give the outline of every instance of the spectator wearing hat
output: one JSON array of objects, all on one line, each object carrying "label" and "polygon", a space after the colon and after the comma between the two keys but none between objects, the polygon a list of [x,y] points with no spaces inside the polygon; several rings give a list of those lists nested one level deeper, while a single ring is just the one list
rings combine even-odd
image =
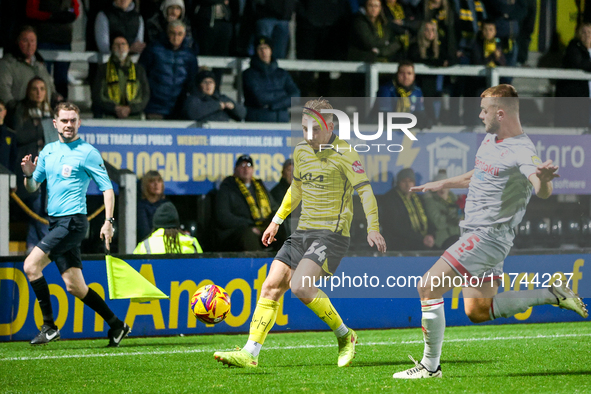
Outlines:
[{"label": "spectator wearing hat", "polygon": [[150,91],[147,76],[142,65],[134,63],[128,55],[130,50],[127,40],[122,36],[113,38],[111,47],[112,53],[107,63],[100,64],[92,90],[93,111],[95,119],[105,117],[122,119],[129,118],[140,118],[148,102],[150,95]]},{"label": "spectator wearing hat", "polygon": [[156,210],[153,220],[153,232],[144,240],[138,244],[133,253],[136,254],[188,254],[203,253],[202,249],[197,239],[182,232],[178,212],[175,207],[171,202],[165,202]]},{"label": "spectator wearing hat", "polygon": [[[186,19],[185,2],[182,0],[164,0],[160,7],[160,12],[156,13],[146,21],[146,43],[149,44],[151,42],[159,40],[166,39],[167,24],[175,20],[180,20],[184,22],[187,27],[186,33],[187,39],[191,38],[191,30],[188,17]],[[143,1],[142,3],[142,9],[143,7]]]},{"label": "spectator wearing hat", "polygon": [[396,186],[383,196],[379,209],[380,219],[383,229],[383,234],[389,249],[397,251],[408,250],[427,250],[433,248],[435,243],[433,226],[428,219],[422,198],[418,195],[409,191],[415,184],[415,172],[410,168],[404,168],[396,175]]},{"label": "spectator wearing hat", "polygon": [[243,121],[246,115],[246,108],[241,104],[236,103],[227,96],[220,93],[217,89],[215,75],[212,71],[207,70],[199,72],[195,81],[196,83],[192,93],[185,99],[184,112],[187,119],[194,120],[198,122],[217,121],[229,121],[232,119],[238,121]]},{"label": "spectator wearing hat", "polygon": [[252,158],[248,155],[242,155],[237,159],[233,175],[226,178],[221,184],[217,193],[215,209],[218,229],[218,238],[222,251],[254,251],[265,250],[261,240],[262,234],[273,216],[274,203],[262,181],[253,177],[254,167]]},{"label": "spectator wearing hat", "polygon": [[192,89],[198,69],[197,59],[186,38],[186,26],[182,21],[176,20],[169,23],[167,27],[167,40],[152,42],[142,54],[140,62],[146,71],[150,88],[150,99],[145,110],[147,119],[178,119],[186,96]]},{"label": "spectator wearing hat", "polygon": [[[448,189],[442,189],[434,192],[429,190],[424,196],[424,205],[426,214],[429,221],[433,224],[434,232],[435,248],[440,249],[446,249],[459,239],[460,231],[459,223],[460,221],[459,208],[457,204],[458,198],[455,194]],[[433,179],[434,183],[448,178],[445,172],[441,172]]]},{"label": "spectator wearing hat", "polygon": [[277,61],[273,58],[272,49],[273,44],[268,37],[262,36],[256,39],[256,54],[251,58],[250,68],[243,72],[243,83],[245,103],[247,110],[246,120],[258,122],[290,122],[288,109],[291,105],[291,97],[300,97],[300,91],[287,71],[278,67]]}]

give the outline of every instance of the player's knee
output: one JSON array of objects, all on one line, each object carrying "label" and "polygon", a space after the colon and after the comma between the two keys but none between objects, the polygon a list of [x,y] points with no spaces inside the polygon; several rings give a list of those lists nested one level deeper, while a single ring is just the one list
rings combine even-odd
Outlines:
[{"label": "player's knee", "polygon": [[24,271],[27,276],[27,278],[31,281],[38,279],[42,276],[41,271],[37,268],[35,264],[34,264],[29,261],[25,260],[24,267],[23,266]]},{"label": "player's knee", "polygon": [[66,288],[69,293],[79,298],[83,298],[82,289],[81,287],[74,283],[66,283]]}]

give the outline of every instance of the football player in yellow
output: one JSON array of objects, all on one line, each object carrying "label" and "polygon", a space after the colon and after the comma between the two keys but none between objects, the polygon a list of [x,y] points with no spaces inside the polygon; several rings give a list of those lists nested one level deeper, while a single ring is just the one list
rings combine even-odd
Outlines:
[{"label": "football player in yellow", "polygon": [[[377,203],[367,176],[358,155],[346,141],[341,140],[333,132],[332,114],[322,114],[326,122],[318,122],[321,109],[333,109],[326,99],[310,100],[305,104],[302,123],[305,140],[296,146],[294,152],[294,170],[293,181],[284,198],[281,207],[262,236],[263,243],[268,246],[274,241],[280,224],[301,201],[302,211],[297,230],[287,239],[272,263],[269,274],[263,284],[260,297],[251,321],[249,339],[243,349],[229,352],[216,352],[213,358],[227,365],[241,367],[257,367],[259,354],[268,333],[274,324],[278,313],[279,301],[286,291],[291,288],[292,292],[333,330],[338,340],[338,367],[350,366],[355,355],[356,333],[345,325],[326,294],[314,285],[318,279],[334,273],[348,249],[350,228],[353,215],[352,195],[355,190],[359,194],[367,220],[368,230],[367,240],[370,246],[376,246],[380,252],[386,252],[386,244],[379,230]],[[308,133],[308,125],[312,125],[312,134]]]}]

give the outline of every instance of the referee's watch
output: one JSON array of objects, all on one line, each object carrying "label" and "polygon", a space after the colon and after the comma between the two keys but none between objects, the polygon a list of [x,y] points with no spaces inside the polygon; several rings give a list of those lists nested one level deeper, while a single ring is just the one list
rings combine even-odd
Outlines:
[{"label": "referee's watch", "polygon": [[105,220],[106,222],[110,222],[113,225],[115,221],[115,218],[111,217],[112,218],[106,218]]}]

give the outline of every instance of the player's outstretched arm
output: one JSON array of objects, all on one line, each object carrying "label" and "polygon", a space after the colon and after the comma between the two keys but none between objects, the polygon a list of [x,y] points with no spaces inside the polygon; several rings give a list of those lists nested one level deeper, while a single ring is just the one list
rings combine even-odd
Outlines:
[{"label": "player's outstretched arm", "polygon": [[474,173],[474,170],[470,171],[470,172],[454,177],[439,181],[433,182],[429,182],[425,184],[417,186],[412,187],[409,191],[416,192],[437,191],[446,188],[446,189],[461,188],[467,188]]},{"label": "player's outstretched arm", "polygon": [[560,175],[556,173],[558,166],[552,165],[552,160],[549,160],[544,163],[538,166],[536,172],[529,176],[529,180],[533,186],[535,190],[536,195],[542,199],[546,199],[551,196],[553,191],[553,187],[552,180]]},{"label": "player's outstretched arm", "polygon": [[32,161],[32,154],[28,154],[22,159],[21,166],[24,177],[25,175],[24,181],[24,185],[27,191],[32,193],[38,189],[40,184],[31,177],[35,170],[38,162],[38,157],[35,157],[34,161]]}]

